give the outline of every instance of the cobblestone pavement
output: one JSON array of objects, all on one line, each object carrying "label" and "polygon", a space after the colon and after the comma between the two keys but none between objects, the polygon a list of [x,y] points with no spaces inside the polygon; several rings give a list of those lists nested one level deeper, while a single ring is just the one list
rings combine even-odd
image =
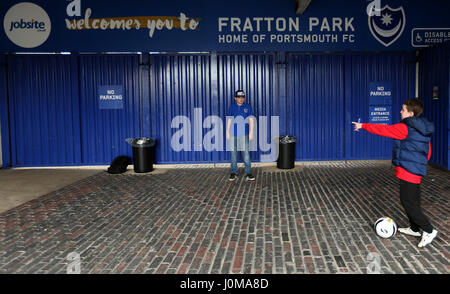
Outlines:
[{"label": "cobblestone pavement", "polygon": [[0,214],[0,273],[66,273],[69,265],[76,270],[76,259],[67,258],[70,253],[79,255],[81,273],[243,273],[366,273],[377,253],[381,262],[381,273],[450,273],[449,219],[450,176],[448,172],[429,167],[429,174],[422,182],[422,205],[425,213],[439,232],[437,238],[425,248],[418,249],[419,238],[397,234],[391,239],[382,239],[373,231],[373,222],[380,217],[388,216],[394,219],[400,227],[408,225],[406,216],[399,202],[399,187],[390,163],[376,161],[357,161],[345,163],[306,163],[291,172],[259,167],[254,169],[256,181],[247,183],[242,175],[234,182],[228,182],[228,168],[201,168],[157,170],[147,174],[126,173],[121,175],[112,175],[102,172]]}]

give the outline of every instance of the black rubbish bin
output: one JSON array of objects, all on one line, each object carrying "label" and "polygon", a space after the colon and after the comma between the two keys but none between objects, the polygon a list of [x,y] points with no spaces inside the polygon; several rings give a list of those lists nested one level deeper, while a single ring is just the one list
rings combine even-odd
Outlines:
[{"label": "black rubbish bin", "polygon": [[155,139],[151,138],[130,138],[125,140],[132,146],[133,157],[134,171],[137,173],[144,173],[149,172],[153,170],[154,157],[155,149]]},{"label": "black rubbish bin", "polygon": [[279,145],[279,153],[277,161],[277,167],[280,169],[290,169],[294,168],[295,164],[295,150],[296,142],[297,140],[295,136],[289,135],[282,135],[284,136],[280,136]]}]

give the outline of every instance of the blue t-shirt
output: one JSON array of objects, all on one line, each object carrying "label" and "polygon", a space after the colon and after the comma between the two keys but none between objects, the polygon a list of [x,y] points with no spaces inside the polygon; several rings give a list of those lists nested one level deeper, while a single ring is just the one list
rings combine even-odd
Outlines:
[{"label": "blue t-shirt", "polygon": [[234,118],[232,122],[233,125],[234,123],[234,134],[231,129],[230,131],[230,135],[233,136],[242,136],[249,135],[249,122],[245,123],[245,128],[241,127],[238,127],[238,123],[244,123],[246,118],[254,115],[253,112],[251,105],[247,103],[243,103],[240,107],[235,101],[229,108],[227,114],[227,116],[233,117]]}]

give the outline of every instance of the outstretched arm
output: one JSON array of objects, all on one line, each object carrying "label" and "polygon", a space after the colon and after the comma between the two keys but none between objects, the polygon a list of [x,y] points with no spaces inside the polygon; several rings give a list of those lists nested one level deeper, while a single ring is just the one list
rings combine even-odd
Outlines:
[{"label": "outstretched arm", "polygon": [[402,123],[391,125],[378,124],[364,123],[359,123],[353,122],[355,130],[363,129],[373,134],[391,138],[395,139],[402,140],[406,138],[408,134],[408,129],[406,125]]}]

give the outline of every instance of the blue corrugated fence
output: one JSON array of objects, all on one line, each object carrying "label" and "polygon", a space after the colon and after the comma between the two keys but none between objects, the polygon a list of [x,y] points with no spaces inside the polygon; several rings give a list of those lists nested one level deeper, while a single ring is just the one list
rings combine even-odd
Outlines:
[{"label": "blue corrugated fence", "polygon": [[[203,140],[211,129],[208,119],[215,115],[222,120],[224,136],[226,111],[233,100],[233,94],[238,89],[244,90],[257,118],[279,116],[281,135],[288,134],[297,136],[296,160],[386,159],[391,157],[391,139],[353,132],[351,122],[361,117],[364,123],[369,118],[368,82],[392,82],[392,122],[398,122],[401,103],[413,93],[414,85],[413,73],[415,68],[409,52],[286,53],[282,52],[232,53],[215,52],[199,54],[130,54],[8,55],[7,95],[0,95],[2,108],[2,127],[8,126],[11,140],[5,151],[10,166],[78,165],[109,164],[116,155],[131,155],[131,148],[124,140],[129,137],[150,136],[157,139],[156,163],[229,162],[229,152],[222,150],[206,151]],[[99,109],[98,87],[106,85],[120,85],[123,90],[123,107],[119,109]],[[176,152],[170,142],[181,126],[173,121],[176,116],[186,116],[192,123],[190,136],[185,138],[191,150]],[[262,152],[252,152],[252,161],[259,161]],[[200,116],[200,125],[195,125],[193,116]],[[7,142],[6,133],[2,128],[2,143]]]}]

